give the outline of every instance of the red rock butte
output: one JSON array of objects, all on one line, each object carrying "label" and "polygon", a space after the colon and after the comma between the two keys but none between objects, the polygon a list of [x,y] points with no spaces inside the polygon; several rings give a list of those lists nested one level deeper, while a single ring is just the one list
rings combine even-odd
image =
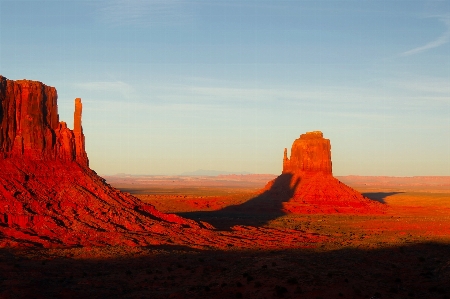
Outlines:
[{"label": "red rock butte", "polygon": [[165,214],[158,211],[151,205],[142,202],[129,194],[123,193],[111,187],[89,167],[82,126],[82,106],[81,99],[75,99],[74,130],[69,129],[66,123],[59,120],[56,89],[36,81],[24,80],[12,81],[0,75],[0,247],[34,246],[47,247],[122,245],[142,245],[178,243],[185,245],[193,234],[199,236],[199,230],[206,234],[201,224],[172,214]]},{"label": "red rock butte", "polygon": [[0,159],[17,158],[35,161],[53,161],[57,160],[69,162],[76,161],[82,166],[88,167],[87,155],[84,149],[84,137],[81,125],[81,99],[76,99],[75,108],[75,127],[73,131],[68,128],[66,122],[60,122],[57,107],[57,93],[55,88],[47,86],[39,82],[26,80],[12,81],[0,76],[1,121],[0,136]]},{"label": "red rock butte", "polygon": [[282,205],[285,212],[290,213],[341,213],[362,214],[381,213],[384,209],[383,205],[373,201],[365,197],[355,190],[333,177],[332,172],[331,149],[330,140],[323,138],[322,132],[318,131],[304,133],[297,139],[293,143],[289,159],[287,149],[284,150],[283,167],[282,175],[267,184],[263,191],[269,196],[284,198]]}]

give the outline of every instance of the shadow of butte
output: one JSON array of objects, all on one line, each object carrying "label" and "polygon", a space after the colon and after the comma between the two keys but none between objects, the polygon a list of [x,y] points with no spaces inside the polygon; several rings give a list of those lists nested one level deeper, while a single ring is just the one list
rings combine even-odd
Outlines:
[{"label": "shadow of butte", "polygon": [[219,230],[230,230],[234,225],[254,226],[258,227],[266,224],[270,221],[286,214],[283,210],[283,203],[289,201],[294,195],[296,189],[300,182],[301,178],[296,178],[293,183],[294,176],[291,173],[281,175],[269,183],[269,189],[241,204],[228,206],[222,209],[215,211],[204,211],[176,213],[178,215],[183,217],[200,221],[204,221],[209,223]]},{"label": "shadow of butte", "polygon": [[390,196],[398,194],[404,193],[406,192],[368,192],[364,193],[360,193],[364,196],[372,200],[379,202],[383,204],[386,204],[385,199]]}]

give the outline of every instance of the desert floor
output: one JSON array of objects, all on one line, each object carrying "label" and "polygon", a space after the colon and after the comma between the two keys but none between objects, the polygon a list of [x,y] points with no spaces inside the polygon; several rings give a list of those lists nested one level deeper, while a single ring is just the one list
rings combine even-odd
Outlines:
[{"label": "desert floor", "polygon": [[202,250],[174,245],[161,247],[111,247],[93,248],[0,250],[0,298],[245,298],[450,298],[450,178],[415,178],[404,181],[386,178],[343,177],[338,179],[351,186],[369,198],[383,203],[386,208],[384,215],[344,215],[340,214],[322,215],[286,215],[282,211],[262,212],[239,209],[245,202],[253,198],[271,176],[257,177],[178,179],[174,177],[127,178],[107,177],[107,181],[118,188],[156,206],[159,210],[210,223],[218,230],[230,231],[234,229],[265,228],[264,232],[287,230],[295,234],[318,237],[303,248],[288,249],[261,245],[253,250],[231,247],[227,250]]}]

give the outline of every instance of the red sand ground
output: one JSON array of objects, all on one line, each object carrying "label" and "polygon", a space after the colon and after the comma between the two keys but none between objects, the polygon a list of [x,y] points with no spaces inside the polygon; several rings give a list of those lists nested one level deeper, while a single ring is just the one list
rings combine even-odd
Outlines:
[{"label": "red sand ground", "polygon": [[[191,188],[188,195],[171,193],[173,186],[160,185],[152,194],[137,194],[143,201],[150,202],[162,211],[178,213],[196,220],[204,217],[235,226],[255,224],[254,228],[242,227],[243,231],[275,236],[271,231],[290,230],[291,234],[316,236],[318,242],[309,243],[310,248],[265,249],[260,247],[249,249],[232,246],[217,250],[213,248],[197,250],[188,247],[175,245],[136,247],[120,246],[50,249],[0,250],[0,298],[73,298],[77,297],[116,298],[365,298],[450,298],[450,190],[447,177],[439,186],[422,184],[420,191],[415,190],[420,179],[402,186],[377,184],[377,178],[371,178],[371,186],[360,185],[358,179],[339,178],[372,199],[384,202],[386,209],[385,214],[371,215],[318,214],[302,215],[298,214],[260,215],[265,221],[259,224],[256,215],[228,209],[224,215],[216,212],[233,205],[240,206],[256,195],[254,190],[218,187],[200,188],[184,185],[177,188]],[[239,234],[233,233],[234,238],[240,239]],[[152,187],[140,186],[149,191]]]}]

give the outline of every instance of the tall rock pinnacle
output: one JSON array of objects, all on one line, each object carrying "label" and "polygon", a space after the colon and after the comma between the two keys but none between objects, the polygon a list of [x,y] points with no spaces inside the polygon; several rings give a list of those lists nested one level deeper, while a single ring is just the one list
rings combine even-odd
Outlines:
[{"label": "tall rock pinnacle", "polygon": [[74,125],[74,130],[73,130],[75,141],[75,155],[76,161],[82,165],[88,166],[89,163],[85,149],[85,139],[81,123],[82,111],[82,104],[80,98],[75,98]]},{"label": "tall rock pinnacle", "polygon": [[76,98],[75,101],[74,121],[74,130],[73,128],[74,133],[77,132],[82,132],[81,120],[82,112],[82,107],[81,98]]}]

